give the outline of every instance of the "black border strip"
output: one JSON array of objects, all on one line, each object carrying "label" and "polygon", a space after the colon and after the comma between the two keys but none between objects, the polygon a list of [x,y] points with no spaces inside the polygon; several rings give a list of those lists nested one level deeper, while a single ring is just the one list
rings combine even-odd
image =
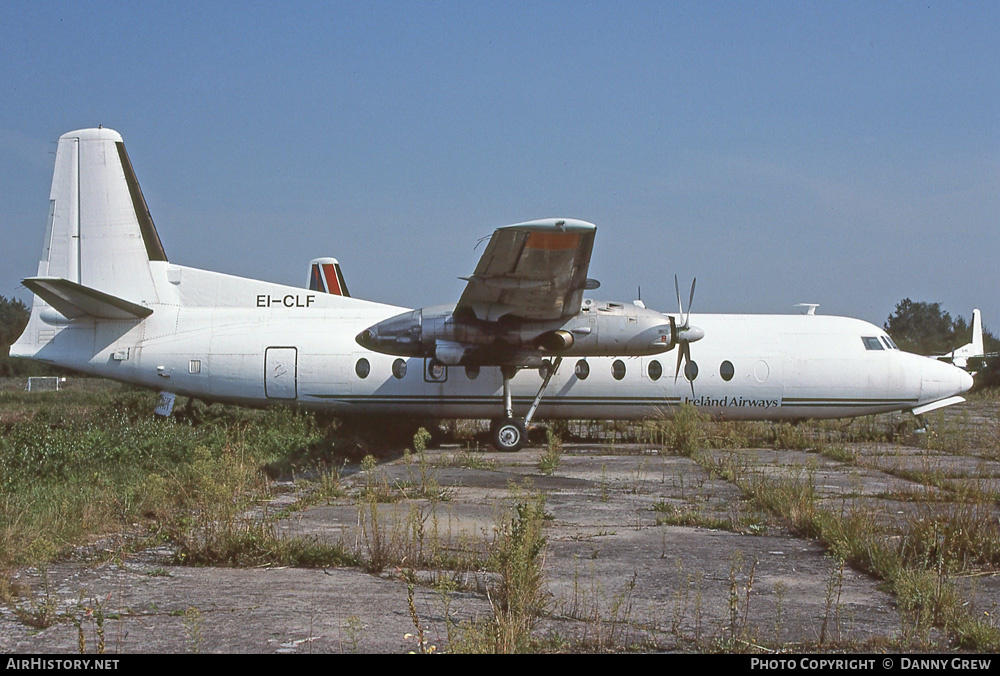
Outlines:
[{"label": "black border strip", "polygon": [[116,145],[135,213],[149,261],[167,261],[166,255],[145,201],[123,142],[116,142]]}]

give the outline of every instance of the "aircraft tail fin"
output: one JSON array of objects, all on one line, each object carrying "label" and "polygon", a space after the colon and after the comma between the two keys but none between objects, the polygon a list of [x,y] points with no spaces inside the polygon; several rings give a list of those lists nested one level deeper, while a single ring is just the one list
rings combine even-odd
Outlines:
[{"label": "aircraft tail fin", "polygon": [[972,321],[972,345],[973,352],[976,356],[985,354],[982,321],[980,309],[974,309]]},{"label": "aircraft tail fin", "polygon": [[310,263],[308,286],[310,290],[346,297],[350,297],[339,262],[334,258],[325,257],[313,259]]},{"label": "aircraft tail fin", "polygon": [[149,263],[167,259],[120,135],[114,130],[99,128],[74,131],[62,135],[58,142],[50,199],[48,225],[37,276],[49,281],[25,284],[47,301],[72,287],[50,281],[53,277],[131,303],[154,302],[158,299]]}]

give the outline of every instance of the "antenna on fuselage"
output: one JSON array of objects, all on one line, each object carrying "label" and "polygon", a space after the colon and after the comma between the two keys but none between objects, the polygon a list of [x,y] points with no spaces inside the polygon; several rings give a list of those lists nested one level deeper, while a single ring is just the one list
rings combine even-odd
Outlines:
[{"label": "antenna on fuselage", "polygon": [[799,303],[794,306],[804,308],[803,314],[810,315],[816,315],[816,308],[818,308],[819,304],[809,303]]},{"label": "antenna on fuselage", "polygon": [[641,286],[637,286],[637,299],[633,301],[633,305],[645,309],[646,307],[644,303],[641,298]]}]

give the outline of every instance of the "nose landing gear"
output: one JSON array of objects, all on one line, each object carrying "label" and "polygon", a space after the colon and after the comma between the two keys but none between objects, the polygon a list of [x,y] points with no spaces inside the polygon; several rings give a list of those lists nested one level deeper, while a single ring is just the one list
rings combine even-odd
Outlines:
[{"label": "nose landing gear", "polygon": [[527,429],[541,401],[542,397],[552,378],[561,364],[563,357],[557,357],[546,371],[543,381],[524,419],[520,420],[514,416],[510,381],[516,370],[506,367],[502,367],[504,408],[504,417],[494,419],[491,423],[490,431],[492,443],[497,450],[505,452],[515,452],[521,449],[527,441]]}]

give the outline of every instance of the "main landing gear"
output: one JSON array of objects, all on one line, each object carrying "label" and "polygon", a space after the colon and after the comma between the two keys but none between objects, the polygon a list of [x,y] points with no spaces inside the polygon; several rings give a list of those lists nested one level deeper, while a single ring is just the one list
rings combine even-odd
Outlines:
[{"label": "main landing gear", "polygon": [[510,367],[502,367],[504,408],[504,417],[492,420],[490,428],[491,440],[497,450],[507,452],[515,452],[521,449],[527,441],[527,428],[531,421],[546,389],[552,377],[558,369],[562,361],[562,357],[556,357],[544,375],[543,381],[523,421],[514,417],[510,380],[516,372],[516,368]]}]

